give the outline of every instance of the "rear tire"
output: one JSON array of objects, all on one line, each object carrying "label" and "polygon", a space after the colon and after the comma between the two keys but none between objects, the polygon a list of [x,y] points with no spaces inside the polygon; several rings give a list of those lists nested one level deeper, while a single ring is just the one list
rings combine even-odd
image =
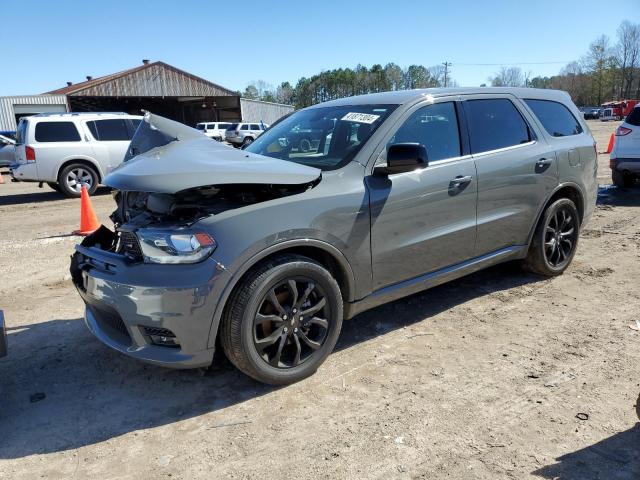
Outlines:
[{"label": "rear tire", "polygon": [[54,190],[54,191],[61,192],[61,189],[58,183],[54,182],[47,182],[47,184],[50,188]]},{"label": "rear tire", "polygon": [[311,259],[298,255],[283,255],[274,258],[259,266],[248,274],[230,297],[221,322],[220,341],[227,358],[240,370],[249,376],[261,382],[274,385],[283,385],[293,383],[312,375],[332,351],[337,341],[342,326],[343,306],[339,285],[324,267]]},{"label": "rear tire", "polygon": [[621,188],[629,188],[633,186],[635,182],[634,178],[631,174],[617,170],[612,170],[612,180],[614,185]]},{"label": "rear tire", "polygon": [[71,163],[61,170],[58,177],[58,183],[61,193],[71,198],[76,198],[80,196],[82,185],[86,186],[89,194],[92,195],[96,191],[99,182],[99,178],[95,168],[83,163]]},{"label": "rear tire", "polygon": [[523,262],[523,268],[532,273],[545,276],[556,276],[562,274],[570,264],[575,254],[578,243],[580,223],[579,213],[573,201],[566,198],[561,198],[548,206],[538,223],[526,258]]},{"label": "rear tire", "polygon": [[246,137],[243,139],[242,146],[243,147],[244,147],[252,143],[255,140],[251,137]]}]

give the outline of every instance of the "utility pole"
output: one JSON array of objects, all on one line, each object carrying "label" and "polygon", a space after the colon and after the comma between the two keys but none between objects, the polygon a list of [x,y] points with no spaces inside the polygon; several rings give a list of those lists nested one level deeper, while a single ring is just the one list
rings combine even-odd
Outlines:
[{"label": "utility pole", "polygon": [[448,82],[448,69],[452,64],[449,62],[445,62],[443,63],[444,67],[444,86],[446,89]]}]

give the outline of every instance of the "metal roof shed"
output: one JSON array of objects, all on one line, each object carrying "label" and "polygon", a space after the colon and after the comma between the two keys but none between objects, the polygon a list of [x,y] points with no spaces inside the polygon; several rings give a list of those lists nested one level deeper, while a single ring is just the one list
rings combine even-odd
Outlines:
[{"label": "metal roof shed", "polygon": [[28,96],[12,96],[0,97],[0,130],[16,130],[17,122],[21,117],[42,113],[59,113],[68,111],[67,101],[65,95],[32,95]]},{"label": "metal roof shed", "polygon": [[144,60],[143,65],[112,74],[96,78],[88,76],[86,81],[75,84],[69,82],[67,86],[46,93],[53,95],[66,95],[70,109],[74,112],[93,111],[124,111],[130,113],[139,114],[141,110],[147,110],[192,126],[201,121],[236,120],[240,118],[240,101],[238,93],[184,71],[160,61],[152,62]]}]

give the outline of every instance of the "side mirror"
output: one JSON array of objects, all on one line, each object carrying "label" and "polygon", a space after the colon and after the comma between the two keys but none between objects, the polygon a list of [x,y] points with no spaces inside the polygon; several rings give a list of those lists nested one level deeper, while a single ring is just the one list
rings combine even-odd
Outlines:
[{"label": "side mirror", "polygon": [[389,146],[387,152],[387,163],[378,165],[374,167],[374,174],[379,175],[387,175],[408,172],[424,168],[428,166],[428,160],[426,148],[424,145],[417,143],[398,143]]}]

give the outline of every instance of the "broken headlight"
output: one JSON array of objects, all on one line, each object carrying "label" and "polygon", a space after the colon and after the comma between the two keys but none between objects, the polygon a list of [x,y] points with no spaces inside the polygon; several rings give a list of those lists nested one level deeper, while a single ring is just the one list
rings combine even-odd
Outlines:
[{"label": "broken headlight", "polygon": [[216,249],[216,242],[211,236],[203,232],[190,232],[186,231],[182,232],[148,229],[141,229],[136,231],[144,259],[146,263],[174,264],[187,263],[197,263],[207,258]]}]

